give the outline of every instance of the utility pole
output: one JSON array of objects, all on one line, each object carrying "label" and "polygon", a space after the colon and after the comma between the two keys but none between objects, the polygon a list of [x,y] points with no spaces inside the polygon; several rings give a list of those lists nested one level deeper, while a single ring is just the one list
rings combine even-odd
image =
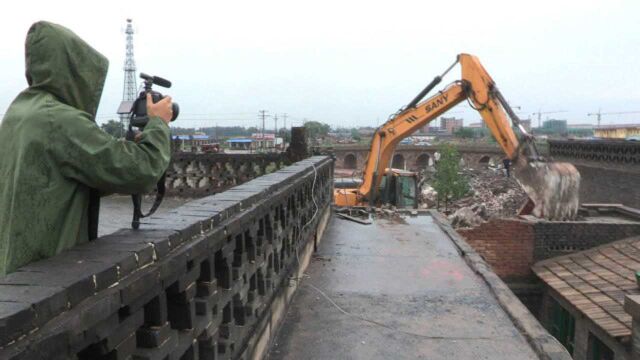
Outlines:
[{"label": "utility pole", "polygon": [[275,129],[275,134],[277,134],[278,130],[278,118],[277,114],[274,115]]},{"label": "utility pole", "polygon": [[274,116],[275,125],[274,140],[274,147],[275,149],[276,142],[278,131],[278,127],[277,122],[278,124],[278,117],[276,113]]},{"label": "utility pole", "polygon": [[261,110],[259,111],[262,121],[262,129],[261,140],[262,142],[261,147],[264,148],[264,144],[265,126],[265,119],[267,115],[267,111],[265,110]]}]

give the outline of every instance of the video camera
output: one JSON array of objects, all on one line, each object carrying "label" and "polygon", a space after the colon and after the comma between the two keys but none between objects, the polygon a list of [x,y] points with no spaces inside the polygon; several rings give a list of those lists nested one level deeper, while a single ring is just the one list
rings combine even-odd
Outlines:
[{"label": "video camera", "polygon": [[[144,80],[144,90],[140,92],[139,97],[131,104],[128,130],[125,139],[131,141],[135,141],[136,132],[133,128],[138,128],[141,132],[148,123],[149,118],[147,114],[147,94],[151,94],[151,98],[154,104],[164,98],[164,95],[151,89],[154,84],[163,87],[168,88],[172,85],[170,81],[160,77],[148,75],[144,73],[140,73],[140,77]],[[132,229],[138,229],[140,225],[140,219],[152,215],[160,205],[163,199],[165,192],[165,183],[166,171],[155,186],[157,190],[155,200],[150,210],[145,214],[142,213],[141,206],[142,194],[132,194],[132,200],[134,208],[132,224]],[[172,106],[173,115],[171,121],[175,121],[179,114],[179,105],[173,101]]]},{"label": "video camera", "polygon": [[[164,95],[159,92],[152,90],[152,86],[155,84],[162,87],[169,88],[173,85],[169,80],[156,76],[152,76],[144,73],[140,73],[140,77],[144,80],[144,90],[140,92],[139,96],[133,103],[130,110],[129,128],[126,136],[127,140],[134,140],[135,134],[133,127],[143,130],[149,120],[147,113],[147,94],[151,94],[153,103],[156,103],[164,98]],[[172,106],[173,115],[171,121],[175,121],[179,114],[179,105],[173,101]]]}]

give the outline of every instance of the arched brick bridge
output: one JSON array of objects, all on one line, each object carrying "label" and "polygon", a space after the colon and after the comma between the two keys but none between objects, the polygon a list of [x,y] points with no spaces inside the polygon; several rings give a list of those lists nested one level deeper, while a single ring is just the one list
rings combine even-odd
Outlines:
[{"label": "arched brick bridge", "polygon": [[[433,164],[434,154],[439,150],[436,146],[399,145],[394,154],[392,167],[396,168],[416,171]],[[363,169],[369,152],[369,147],[364,145],[348,145],[318,149],[322,152],[327,152],[333,154],[336,159],[335,166],[339,169]],[[505,155],[498,146],[484,145],[458,145],[456,147],[461,154],[464,161],[468,166],[480,166],[491,163],[500,164]]]}]

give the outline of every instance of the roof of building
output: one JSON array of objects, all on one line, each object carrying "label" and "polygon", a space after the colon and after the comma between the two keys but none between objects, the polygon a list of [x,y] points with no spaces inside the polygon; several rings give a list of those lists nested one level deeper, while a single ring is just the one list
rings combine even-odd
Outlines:
[{"label": "roof of building", "polygon": [[176,140],[208,140],[210,136],[206,135],[202,135],[196,134],[198,135],[174,135],[173,134],[172,139]]},{"label": "roof of building", "polygon": [[263,140],[261,139],[270,140],[274,140],[275,138],[275,134],[269,133],[263,133],[265,134],[259,133],[252,133],[251,136],[251,138],[258,140]]},{"label": "roof of building", "polygon": [[597,130],[603,130],[624,129],[631,129],[640,128],[640,124],[608,124],[610,125],[605,125],[595,126],[594,128]]},{"label": "roof of building", "polygon": [[249,143],[253,142],[253,139],[247,138],[234,138],[226,140],[226,142],[235,143]]},{"label": "roof of building", "polygon": [[532,267],[535,274],[562,297],[610,335],[616,338],[630,336],[632,317],[623,309],[625,294],[640,294],[640,290],[636,280],[635,273],[640,270],[640,235],[572,254],[548,259],[537,263]]}]

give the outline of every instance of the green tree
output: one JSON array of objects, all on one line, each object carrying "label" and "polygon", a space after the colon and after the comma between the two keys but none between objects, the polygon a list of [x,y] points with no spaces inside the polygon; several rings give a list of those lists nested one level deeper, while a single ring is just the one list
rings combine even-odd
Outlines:
[{"label": "green tree", "polygon": [[439,147],[440,159],[436,162],[435,169],[436,167],[435,180],[432,187],[436,190],[438,194],[437,200],[439,205],[441,201],[445,201],[445,210],[449,202],[460,198],[464,196],[468,193],[470,188],[467,178],[460,174],[460,161],[461,157],[457,150],[453,145],[447,144],[443,144]]},{"label": "green tree", "polygon": [[285,143],[290,143],[291,139],[291,132],[289,129],[281,128],[280,130],[279,128],[278,137],[284,138],[283,139]]},{"label": "green tree", "polygon": [[357,129],[356,128],[352,128],[351,131],[351,137],[356,141],[360,141],[361,139],[361,137]]},{"label": "green tree", "polygon": [[124,125],[119,121],[114,120],[110,120],[106,123],[103,123],[101,126],[102,130],[108,133],[117,138],[124,137],[125,132],[124,129]]},{"label": "green tree", "polygon": [[307,137],[312,140],[315,140],[326,136],[330,130],[330,125],[316,121],[308,121],[304,124],[305,130],[306,128]]},{"label": "green tree", "polygon": [[454,136],[465,139],[469,139],[474,138],[474,133],[473,129],[469,128],[462,127],[458,129],[454,132]]}]

